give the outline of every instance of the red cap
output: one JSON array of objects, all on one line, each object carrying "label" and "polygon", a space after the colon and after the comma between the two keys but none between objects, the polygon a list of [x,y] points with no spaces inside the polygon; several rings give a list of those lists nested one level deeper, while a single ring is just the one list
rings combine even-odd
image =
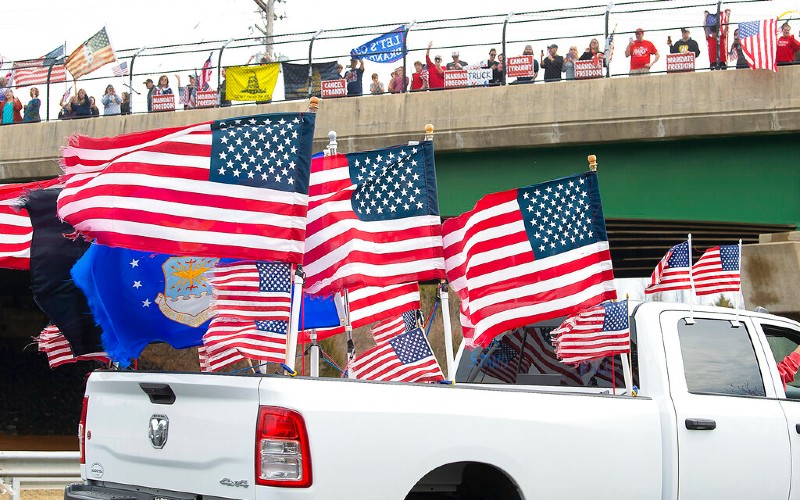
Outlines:
[{"label": "red cap", "polygon": [[637,32],[644,32],[644,29],[642,28],[638,28],[634,31]]}]

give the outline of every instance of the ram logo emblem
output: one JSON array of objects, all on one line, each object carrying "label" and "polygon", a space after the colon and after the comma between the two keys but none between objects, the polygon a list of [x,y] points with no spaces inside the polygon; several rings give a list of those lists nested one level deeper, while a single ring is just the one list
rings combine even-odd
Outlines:
[{"label": "ram logo emblem", "polygon": [[155,414],[150,417],[148,429],[148,436],[151,444],[154,448],[159,449],[163,448],[167,441],[168,437],[169,420],[166,415]]}]

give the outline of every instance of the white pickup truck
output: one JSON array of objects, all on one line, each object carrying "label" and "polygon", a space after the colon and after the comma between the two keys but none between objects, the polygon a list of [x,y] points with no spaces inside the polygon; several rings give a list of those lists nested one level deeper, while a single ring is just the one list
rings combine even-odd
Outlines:
[{"label": "white pickup truck", "polygon": [[546,328],[522,328],[524,351],[504,357],[506,364],[492,362],[484,352],[461,351],[456,385],[401,384],[283,376],[97,371],[89,378],[80,428],[82,475],[85,481],[66,488],[65,500],[135,499],[151,500],[239,498],[244,499],[601,499],[800,499],[800,403],[795,386],[784,389],[776,364],[800,342],[800,323],[767,314],[708,307],[651,302],[631,308],[633,381],[639,386],[636,397],[625,387],[612,390],[601,363],[574,370],[552,360]]}]

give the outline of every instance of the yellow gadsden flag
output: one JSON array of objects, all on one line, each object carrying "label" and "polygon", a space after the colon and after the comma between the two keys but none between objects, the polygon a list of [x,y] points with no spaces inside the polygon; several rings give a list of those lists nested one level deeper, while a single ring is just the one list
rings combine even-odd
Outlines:
[{"label": "yellow gadsden flag", "polygon": [[269,64],[249,66],[235,66],[226,68],[226,86],[225,99],[240,101],[270,101],[277,82],[281,63],[269,63]]}]

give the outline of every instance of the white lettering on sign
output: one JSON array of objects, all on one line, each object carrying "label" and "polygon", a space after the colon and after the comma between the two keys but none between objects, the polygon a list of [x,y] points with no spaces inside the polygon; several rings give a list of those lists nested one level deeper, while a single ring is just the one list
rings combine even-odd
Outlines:
[{"label": "white lettering on sign", "polygon": [[335,80],[325,80],[321,82],[321,97],[324,98],[339,97],[343,97],[347,95],[346,81],[343,79],[339,79]]},{"label": "white lettering on sign", "polygon": [[586,60],[582,61],[574,61],[575,73],[575,79],[583,79],[602,78],[603,74],[603,69],[602,64],[597,64],[592,60]]},{"label": "white lettering on sign", "polygon": [[210,91],[197,91],[196,100],[196,107],[200,108],[215,107],[218,103],[218,93],[212,90]]},{"label": "white lettering on sign", "polygon": [[510,77],[530,77],[534,76],[533,55],[524,55],[522,56],[508,57],[507,76]]},{"label": "white lettering on sign", "polygon": [[161,94],[157,95],[152,95],[152,111],[175,111],[175,100],[174,95],[170,94]]},{"label": "white lettering on sign", "polygon": [[666,57],[667,72],[687,72],[695,71],[695,55],[692,51],[687,53],[669,54]]}]

